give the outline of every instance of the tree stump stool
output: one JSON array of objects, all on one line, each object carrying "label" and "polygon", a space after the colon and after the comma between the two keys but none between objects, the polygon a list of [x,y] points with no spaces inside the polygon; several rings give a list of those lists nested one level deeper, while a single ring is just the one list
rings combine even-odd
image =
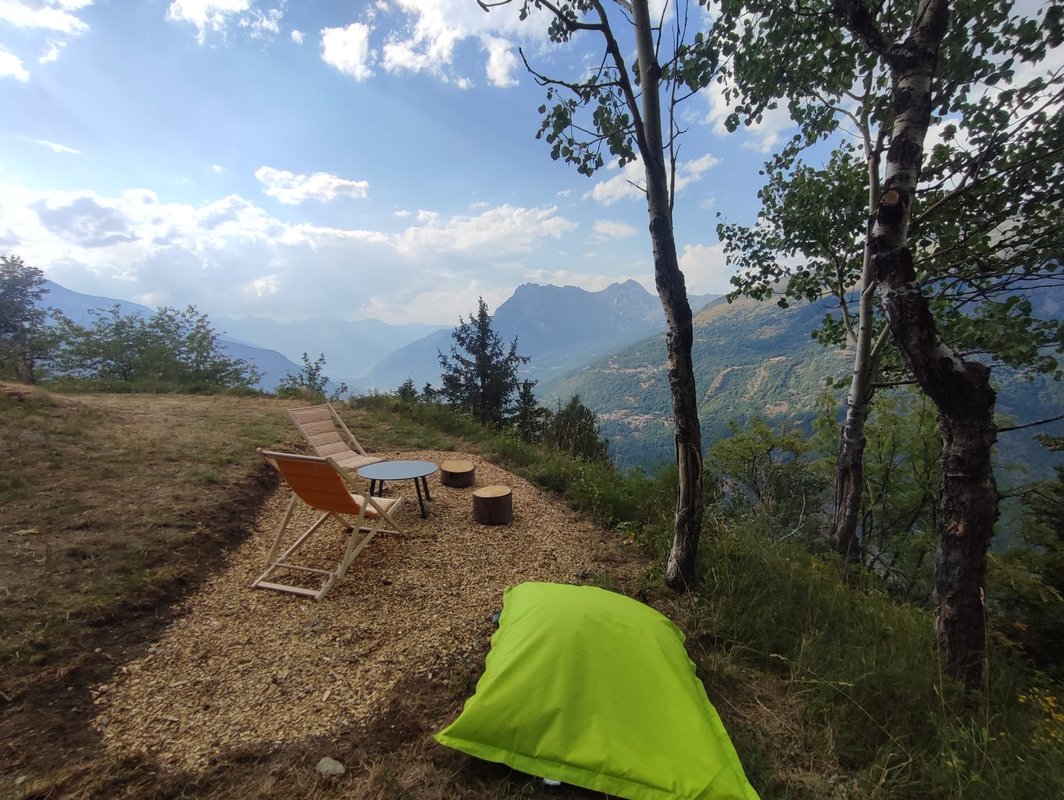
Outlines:
[{"label": "tree stump stool", "polygon": [[443,462],[440,466],[440,483],[446,486],[460,488],[472,486],[475,481],[475,467],[472,462],[465,460],[452,460]]},{"label": "tree stump stool", "polygon": [[488,525],[503,525],[510,524],[513,518],[512,509],[512,493],[510,487],[499,485],[490,485],[478,489],[473,492],[473,517],[476,522]]}]

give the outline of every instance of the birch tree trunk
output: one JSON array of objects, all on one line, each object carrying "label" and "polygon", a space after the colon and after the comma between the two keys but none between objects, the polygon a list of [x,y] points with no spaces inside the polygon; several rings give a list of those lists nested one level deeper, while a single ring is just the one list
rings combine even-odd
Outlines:
[{"label": "birch tree trunk", "polygon": [[892,45],[884,41],[858,0],[842,0],[835,5],[844,12],[847,28],[888,60],[894,80],[893,97],[894,121],[883,186],[870,243],[872,263],[891,334],[919,385],[937,406],[943,442],[943,479],[938,521],[939,542],[935,581],[935,635],[948,671],[973,689],[980,684],[985,643],[983,608],[987,549],[997,514],[997,491],[991,467],[991,451],[997,435],[993,420],[995,398],[987,366],[966,360],[941,340],[927,301],[918,287],[907,235],[931,110],[931,88],[939,48],[948,23],[948,0],[921,0],[907,40]]},{"label": "birch tree trunk", "polygon": [[678,478],[673,541],[667,564],[666,581],[672,590],[682,592],[690,586],[694,578],[698,542],[703,520],[703,471],[700,426],[692,359],[693,323],[683,273],[679,270],[669,195],[669,174],[664,158],[659,91],[661,71],[655,54],[652,28],[647,0],[635,0],[632,4],[642,95],[642,134],[640,148],[645,167],[647,202],[656,288],[665,313],[669,387],[676,429],[675,438]]},{"label": "birch tree trunk", "polygon": [[860,561],[860,547],[856,536],[863,484],[863,459],[866,441],[865,426],[873,393],[872,382],[877,360],[873,353],[872,334],[874,281],[872,277],[870,251],[866,248],[864,276],[859,304],[859,321],[857,341],[855,345],[854,363],[836,465],[835,506],[830,538],[835,549],[846,561],[855,562]]}]

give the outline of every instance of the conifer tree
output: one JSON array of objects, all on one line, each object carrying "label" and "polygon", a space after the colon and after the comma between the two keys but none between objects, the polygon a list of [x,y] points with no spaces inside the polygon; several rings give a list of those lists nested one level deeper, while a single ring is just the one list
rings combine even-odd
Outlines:
[{"label": "conifer tree", "polygon": [[452,333],[454,341],[448,356],[438,351],[439,362],[443,371],[441,394],[449,404],[468,412],[485,424],[502,425],[511,399],[518,386],[517,369],[530,359],[518,354],[516,337],[507,347],[492,327],[492,318],[481,296],[476,314],[471,313],[468,320],[461,319]]}]

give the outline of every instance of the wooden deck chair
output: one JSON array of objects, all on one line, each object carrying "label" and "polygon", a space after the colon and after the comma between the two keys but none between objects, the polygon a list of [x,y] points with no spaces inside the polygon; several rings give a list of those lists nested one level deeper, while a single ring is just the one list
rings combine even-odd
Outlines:
[{"label": "wooden deck chair", "polygon": [[368,455],[329,403],[306,407],[289,410],[288,414],[305,438],[315,454],[321,457],[332,457],[342,468],[353,471],[362,466],[380,461],[383,459]]},{"label": "wooden deck chair", "polygon": [[[364,497],[351,491],[354,479],[334,459],[269,451],[260,448],[259,452],[267,462],[279,471],[293,492],[289,505],[272,543],[267,559],[267,568],[252,584],[253,588],[269,589],[322,599],[339,579],[343,577],[352,561],[369,543],[376,534],[382,532],[401,532],[391,515],[402,502],[402,497],[390,498]],[[292,564],[288,559],[330,518],[337,520],[347,535],[347,543],[338,565],[331,571]],[[283,537],[299,501],[323,513],[277,557]],[[324,581],[318,590],[268,581],[276,570],[292,570],[322,576]],[[386,521],[393,529],[383,528]]]}]

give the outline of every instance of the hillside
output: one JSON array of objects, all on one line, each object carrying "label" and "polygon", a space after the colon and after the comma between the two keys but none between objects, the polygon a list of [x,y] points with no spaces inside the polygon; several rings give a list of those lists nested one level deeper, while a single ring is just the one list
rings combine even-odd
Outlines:
[{"label": "hillside", "polygon": [[[727,434],[729,422],[742,422],[758,414],[778,423],[805,425],[813,418],[815,400],[829,378],[845,375],[850,365],[847,351],[827,350],[810,338],[810,331],[827,310],[819,305],[782,310],[775,306],[744,299],[729,303],[720,298],[695,315],[694,363],[704,441],[709,442]],[[651,465],[672,460],[671,409],[666,370],[664,335],[660,334],[616,352],[562,379],[543,382],[542,393],[555,401],[576,394],[597,413],[619,466]]]},{"label": "hillside", "polygon": [[[852,365],[852,350],[824,348],[809,335],[830,308],[828,301],[782,309],[775,305],[741,298],[730,303],[720,298],[695,314],[693,355],[704,444],[729,434],[731,421],[740,424],[759,415],[773,424],[807,427],[816,414],[816,402],[831,379],[846,378]],[[604,434],[619,466],[652,466],[672,462],[672,417],[666,372],[664,336],[660,334],[627,347],[559,379],[545,380],[539,389],[548,402],[563,401],[574,394],[598,414]],[[993,372],[1000,418],[1013,422],[1028,422],[1055,416],[1064,405],[1064,385],[1040,378],[1030,381],[1001,367]],[[1057,458],[1033,442],[1034,431],[1003,434],[997,449],[998,464],[1016,465],[1044,478]],[[1064,422],[1037,429],[1053,433],[1064,432]],[[831,389],[841,404],[846,389]]]}]

